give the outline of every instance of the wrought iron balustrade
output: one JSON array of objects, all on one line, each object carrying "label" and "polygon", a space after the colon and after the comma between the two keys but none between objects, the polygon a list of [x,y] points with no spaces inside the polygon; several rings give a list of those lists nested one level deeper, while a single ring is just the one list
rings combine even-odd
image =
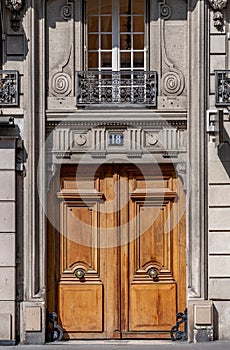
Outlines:
[{"label": "wrought iron balustrade", "polygon": [[118,105],[124,105],[137,104],[151,106],[155,107],[157,103],[157,73],[154,71],[119,71],[114,72],[110,71],[81,71],[76,73],[76,87],[77,105],[87,106],[88,105],[109,105],[113,104]]},{"label": "wrought iron balustrade", "polygon": [[18,73],[17,71],[5,70],[0,70],[0,106],[16,106],[18,105],[19,85],[18,77]]},{"label": "wrought iron balustrade", "polygon": [[215,71],[215,105],[218,106],[230,106],[230,70],[217,70],[219,71]]}]

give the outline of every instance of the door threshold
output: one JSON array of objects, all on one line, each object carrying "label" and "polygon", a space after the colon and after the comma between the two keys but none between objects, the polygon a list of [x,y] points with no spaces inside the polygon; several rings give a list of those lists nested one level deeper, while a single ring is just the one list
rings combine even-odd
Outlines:
[{"label": "door threshold", "polygon": [[48,345],[62,345],[60,346],[67,345],[165,345],[172,344],[172,340],[158,340],[132,339],[118,339],[120,340],[115,339],[111,339],[97,340],[93,339],[91,340],[68,340],[58,341],[50,343],[45,344]]}]

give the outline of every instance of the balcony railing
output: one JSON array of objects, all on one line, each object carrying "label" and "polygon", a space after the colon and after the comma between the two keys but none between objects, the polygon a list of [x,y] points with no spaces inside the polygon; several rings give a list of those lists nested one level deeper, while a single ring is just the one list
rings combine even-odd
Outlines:
[{"label": "balcony railing", "polygon": [[77,105],[83,106],[92,105],[126,105],[135,104],[151,106],[155,107],[157,103],[157,73],[154,71],[119,71],[114,72],[110,71],[82,71],[76,73],[76,85]]},{"label": "balcony railing", "polygon": [[4,106],[8,107],[9,106],[17,106],[18,104],[19,87],[18,78],[18,72],[16,71],[4,70],[0,70],[0,106]]},{"label": "balcony railing", "polygon": [[215,71],[215,105],[218,106],[230,106],[230,70],[217,70],[219,71]]}]

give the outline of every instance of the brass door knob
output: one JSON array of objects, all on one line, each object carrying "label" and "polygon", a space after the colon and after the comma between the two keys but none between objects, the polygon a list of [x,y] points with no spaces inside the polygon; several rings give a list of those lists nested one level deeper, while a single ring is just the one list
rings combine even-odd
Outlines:
[{"label": "brass door knob", "polygon": [[151,278],[156,279],[157,279],[159,274],[157,269],[151,268],[148,270],[148,274]]},{"label": "brass door knob", "polygon": [[85,275],[85,271],[83,269],[79,268],[77,270],[76,268],[75,275],[78,279],[83,279]]}]

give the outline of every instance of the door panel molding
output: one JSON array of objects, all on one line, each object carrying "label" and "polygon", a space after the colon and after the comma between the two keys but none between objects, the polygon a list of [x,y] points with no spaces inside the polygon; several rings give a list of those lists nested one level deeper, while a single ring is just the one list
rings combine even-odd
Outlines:
[{"label": "door panel molding", "polygon": [[130,292],[130,317],[129,330],[138,332],[143,331],[167,331],[170,327],[175,321],[176,307],[175,298],[176,300],[176,284],[174,283],[161,284],[155,283],[157,284],[147,285],[146,284],[140,285],[131,285]]}]

